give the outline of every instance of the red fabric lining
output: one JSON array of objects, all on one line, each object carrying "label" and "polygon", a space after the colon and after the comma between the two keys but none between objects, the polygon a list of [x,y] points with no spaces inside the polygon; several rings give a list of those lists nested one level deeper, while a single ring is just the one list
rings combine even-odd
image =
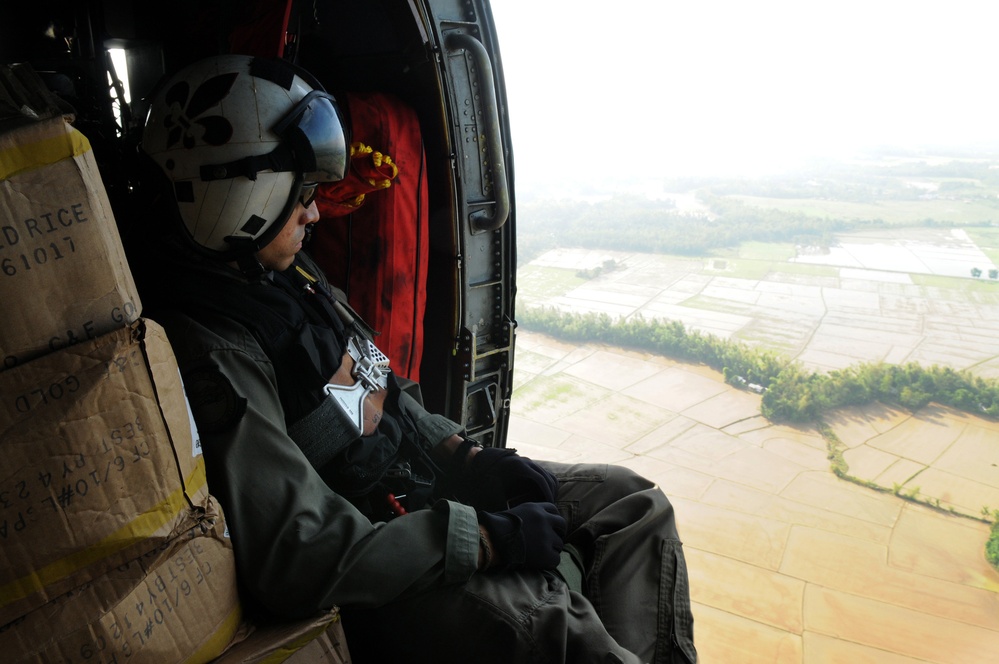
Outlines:
[{"label": "red fabric lining", "polygon": [[322,219],[314,228],[310,252],[333,283],[345,291],[352,306],[380,335],[375,342],[390,359],[392,369],[399,375],[418,381],[423,342],[423,322],[429,241],[427,188],[425,174],[425,160],[418,120],[413,110],[391,95],[380,93],[347,93],[346,102],[350,108],[353,138],[389,156],[398,168],[398,177],[388,189],[375,189],[365,195],[363,203],[351,212],[343,206],[344,186],[333,183],[320,187],[317,201]]}]

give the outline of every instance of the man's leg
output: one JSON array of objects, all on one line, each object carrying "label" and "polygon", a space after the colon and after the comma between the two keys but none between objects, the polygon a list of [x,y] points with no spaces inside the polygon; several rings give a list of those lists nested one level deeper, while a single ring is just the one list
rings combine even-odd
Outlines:
[{"label": "man's leg", "polygon": [[557,574],[525,571],[476,574],[464,585],[440,588],[373,610],[343,610],[343,617],[347,643],[355,664],[381,664],[389,662],[440,664],[641,664],[642,660],[619,645],[607,632],[589,601],[578,593],[570,592]]},{"label": "man's leg", "polygon": [[345,609],[343,614],[348,646],[356,664],[370,664],[399,661],[440,664],[474,662],[503,664],[558,663],[686,663],[695,661],[686,568],[669,501],[652,483],[624,468],[593,465],[570,466],[544,463],[560,480],[558,504],[570,527],[567,541],[583,555],[585,596],[569,590],[557,574],[531,571],[476,573],[466,584],[439,588],[372,610]]},{"label": "man's leg", "polygon": [[607,630],[619,643],[648,662],[658,664],[696,662],[686,565],[671,503],[652,482],[623,467],[599,465],[571,465],[542,463],[560,479],[558,505],[568,522],[567,542],[582,554],[585,596],[591,601]]}]

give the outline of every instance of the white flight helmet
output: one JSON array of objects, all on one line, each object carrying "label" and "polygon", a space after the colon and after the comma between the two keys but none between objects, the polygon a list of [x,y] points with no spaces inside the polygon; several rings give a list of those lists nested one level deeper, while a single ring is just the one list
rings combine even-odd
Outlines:
[{"label": "white flight helmet", "polygon": [[342,180],[348,164],[348,138],[336,101],[306,72],[286,61],[225,54],[204,60],[185,68],[165,82],[153,97],[144,130],[142,147],[171,182],[181,218],[191,241],[221,260],[246,260],[271,241],[286,223],[302,193],[303,184]]}]

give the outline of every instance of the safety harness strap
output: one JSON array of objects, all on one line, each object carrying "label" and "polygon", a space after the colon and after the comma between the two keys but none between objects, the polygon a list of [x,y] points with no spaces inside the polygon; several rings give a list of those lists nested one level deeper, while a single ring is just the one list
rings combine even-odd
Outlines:
[{"label": "safety harness strap", "polygon": [[326,398],[311,412],[293,424],[288,429],[288,433],[315,468],[322,468],[339,454],[352,442],[357,439],[356,426],[332,398]]}]

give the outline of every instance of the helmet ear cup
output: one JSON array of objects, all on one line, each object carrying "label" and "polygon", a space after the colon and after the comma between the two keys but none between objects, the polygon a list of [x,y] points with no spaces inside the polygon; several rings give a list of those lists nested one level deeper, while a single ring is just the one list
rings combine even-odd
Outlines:
[{"label": "helmet ear cup", "polygon": [[[143,133],[142,150],[152,159],[169,182],[186,238],[198,248],[219,259],[230,260],[258,251],[277,235],[292,213],[304,181],[305,166],[297,156],[307,152],[275,128],[310,95],[319,95],[339,119],[337,104],[308,74],[284,60],[260,60],[248,56],[226,55],[206,59],[185,68],[166,81],[153,96]],[[343,128],[332,121],[328,127],[320,127],[327,150],[332,146],[334,163],[341,149],[344,163],[348,160]]]}]

